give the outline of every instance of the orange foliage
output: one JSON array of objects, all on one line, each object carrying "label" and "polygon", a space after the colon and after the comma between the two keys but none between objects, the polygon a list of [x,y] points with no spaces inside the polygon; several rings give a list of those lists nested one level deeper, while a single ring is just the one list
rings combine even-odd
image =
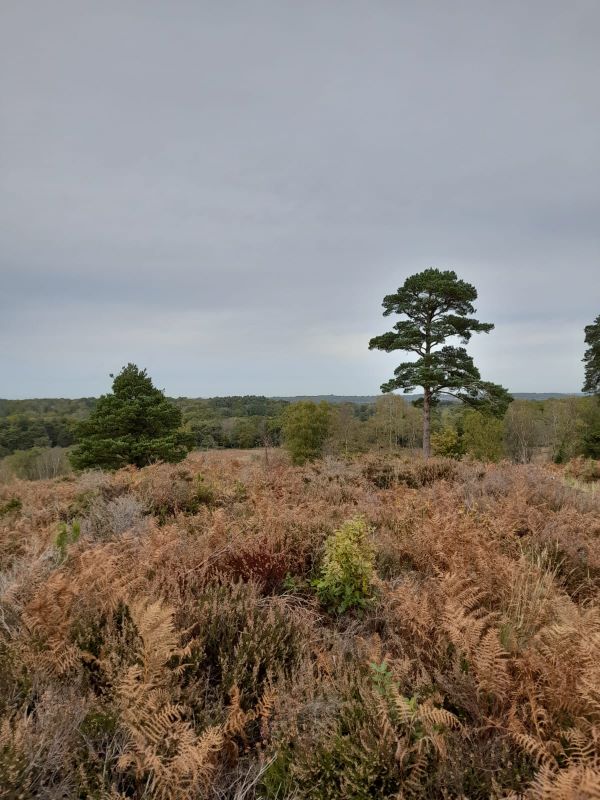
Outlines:
[{"label": "orange foliage", "polygon": [[[323,461],[302,468],[289,466],[275,453],[267,465],[257,454],[193,453],[183,464],[0,486],[0,506],[18,497],[0,522],[0,794],[7,797],[190,798],[285,798],[512,797],[584,800],[600,797],[600,496],[569,486],[558,468],[386,460]],[[337,616],[320,607],[313,588],[327,536],[360,514],[373,532],[376,601],[365,610]],[[60,524],[81,524],[81,536],[62,552],[55,544]]]}]

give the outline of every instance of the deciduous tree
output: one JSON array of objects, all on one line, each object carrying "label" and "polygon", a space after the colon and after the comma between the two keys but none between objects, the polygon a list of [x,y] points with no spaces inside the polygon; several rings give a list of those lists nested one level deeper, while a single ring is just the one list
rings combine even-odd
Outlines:
[{"label": "deciduous tree", "polygon": [[329,434],[331,410],[329,404],[322,402],[318,404],[311,401],[300,401],[289,405],[284,411],[282,431],[285,446],[291,455],[294,464],[301,464],[320,457],[323,451],[323,446]]},{"label": "deciduous tree", "polygon": [[469,409],[465,413],[462,420],[463,438],[463,445],[467,454],[478,460],[486,462],[497,462],[503,457],[503,422],[498,418]]}]

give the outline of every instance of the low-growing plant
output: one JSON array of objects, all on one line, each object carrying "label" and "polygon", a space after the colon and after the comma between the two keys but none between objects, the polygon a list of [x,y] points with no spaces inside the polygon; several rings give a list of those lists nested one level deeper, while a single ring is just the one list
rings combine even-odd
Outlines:
[{"label": "low-growing plant", "polygon": [[185,509],[192,513],[197,511],[200,505],[211,505],[215,502],[216,496],[214,488],[207,482],[202,474],[198,474],[196,481],[195,493],[187,509]]},{"label": "low-growing plant", "polygon": [[95,539],[101,540],[120,535],[126,531],[140,525],[144,519],[144,507],[140,500],[130,493],[119,496],[113,499],[106,499],[102,496],[96,496],[89,504],[85,515],[82,520],[82,528],[84,533]]},{"label": "low-growing plant", "polygon": [[574,479],[583,483],[592,483],[600,480],[600,462],[591,458],[578,457],[570,461],[567,465],[565,471],[566,476]]},{"label": "low-growing plant", "polygon": [[[459,463],[454,460],[368,456],[342,462],[329,459],[300,469],[281,459],[221,452],[193,454],[180,466],[166,464],[2,487],[0,506],[19,496],[27,513],[0,517],[0,796],[35,798],[266,800],[421,800],[502,798],[592,800],[600,788],[598,714],[599,662],[600,496],[592,484],[567,485],[564,466]],[[165,506],[164,526],[148,516]],[[366,614],[358,614],[376,593],[377,600]]]},{"label": "low-growing plant", "polygon": [[14,513],[20,512],[22,508],[22,501],[17,497],[13,497],[6,502],[0,506],[0,517]]},{"label": "low-growing plant", "polygon": [[397,681],[386,663],[371,663],[371,675],[365,675],[358,664],[354,664],[351,675],[340,677],[340,692],[321,699],[319,716],[312,725],[304,724],[280,750],[264,775],[263,784],[268,798],[291,796],[315,800],[370,800],[374,798],[390,799],[400,797],[422,798],[442,796],[435,791],[435,783],[439,782],[447,755],[446,734],[460,726],[455,716],[443,708],[432,697],[421,702],[417,697],[405,698],[399,690]]},{"label": "low-growing plant", "polygon": [[68,546],[75,543],[79,540],[81,533],[81,526],[78,520],[75,520],[69,524],[64,522],[60,524],[57,536],[55,541],[55,545],[59,551],[60,559],[63,560],[66,558]]},{"label": "low-growing plant", "polygon": [[137,492],[145,504],[149,512],[158,518],[160,524],[166,523],[168,519],[180,513],[189,514],[196,514],[202,506],[211,506],[215,504],[217,497],[215,489],[202,473],[194,475],[184,469],[174,469],[171,465],[160,464],[150,468],[138,487]]},{"label": "low-growing plant", "polygon": [[187,634],[192,637],[186,646],[189,653],[183,675],[184,694],[191,706],[207,695],[219,703],[224,702],[235,686],[241,703],[245,711],[256,704],[265,690],[282,676],[289,678],[297,668],[304,650],[303,639],[306,630],[290,613],[284,601],[278,598],[268,598],[267,602],[258,603],[260,595],[255,584],[238,582],[233,584],[211,583],[206,586],[193,613],[195,620]]},{"label": "low-growing plant", "polygon": [[369,461],[364,469],[365,477],[376,486],[381,489],[388,489],[400,484],[413,488],[419,488],[441,480],[452,480],[456,478],[458,466],[455,459],[437,457],[424,460],[417,459],[412,462],[408,462],[391,459],[380,459]]},{"label": "low-growing plant", "polygon": [[372,585],[374,557],[373,548],[368,540],[369,528],[364,518],[357,517],[346,522],[326,540],[324,557],[321,565],[320,576],[313,584],[321,603],[332,611],[341,614],[352,608],[363,609],[373,601],[373,589]]},{"label": "low-growing plant", "polygon": [[230,548],[219,562],[219,567],[234,580],[254,581],[266,594],[271,593],[280,587],[285,577],[290,571],[290,566],[294,566],[294,554],[274,545],[267,537],[263,536],[239,544],[234,548]]}]

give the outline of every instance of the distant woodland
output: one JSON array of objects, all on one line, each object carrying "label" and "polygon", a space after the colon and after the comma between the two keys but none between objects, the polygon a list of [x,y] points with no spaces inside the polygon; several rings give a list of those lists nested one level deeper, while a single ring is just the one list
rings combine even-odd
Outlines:
[{"label": "distant woodland", "polygon": [[[179,398],[170,400],[181,410],[184,429],[191,435],[194,449],[242,449],[281,446],[284,409],[308,403],[328,410],[327,430],[323,443],[323,453],[349,455],[375,450],[387,452],[417,450],[422,444],[422,412],[411,400],[392,393],[360,402],[349,402],[339,397],[317,403],[307,400],[290,401],[257,396],[239,396],[204,399]],[[586,442],[586,434],[600,425],[600,407],[593,397],[560,396],[541,400],[514,399],[502,421],[494,421],[457,403],[440,403],[432,412],[432,446],[437,454],[458,458],[469,455],[486,460],[509,459],[519,464],[539,460],[561,462],[578,455],[597,456]],[[69,471],[68,453],[76,442],[78,424],[89,417],[97,402],[96,398],[63,399],[0,400],[0,475],[34,479],[55,476]]]}]

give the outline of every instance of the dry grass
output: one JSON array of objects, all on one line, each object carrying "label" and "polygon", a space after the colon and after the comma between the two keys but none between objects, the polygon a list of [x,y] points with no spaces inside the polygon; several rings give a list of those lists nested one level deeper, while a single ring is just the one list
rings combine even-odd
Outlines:
[{"label": "dry grass", "polygon": [[[184,464],[36,482],[14,482],[0,488],[0,797],[12,798],[165,798],[363,800],[370,798],[515,798],[581,800],[600,798],[600,496],[567,485],[561,470],[530,466],[460,464],[435,460],[427,464],[366,458],[345,462],[329,459],[304,468],[289,467],[280,453],[222,453],[193,454]],[[327,537],[360,515],[372,533],[374,602],[339,615],[319,605],[315,588]],[[67,530],[66,546],[56,547],[58,530]]]}]

